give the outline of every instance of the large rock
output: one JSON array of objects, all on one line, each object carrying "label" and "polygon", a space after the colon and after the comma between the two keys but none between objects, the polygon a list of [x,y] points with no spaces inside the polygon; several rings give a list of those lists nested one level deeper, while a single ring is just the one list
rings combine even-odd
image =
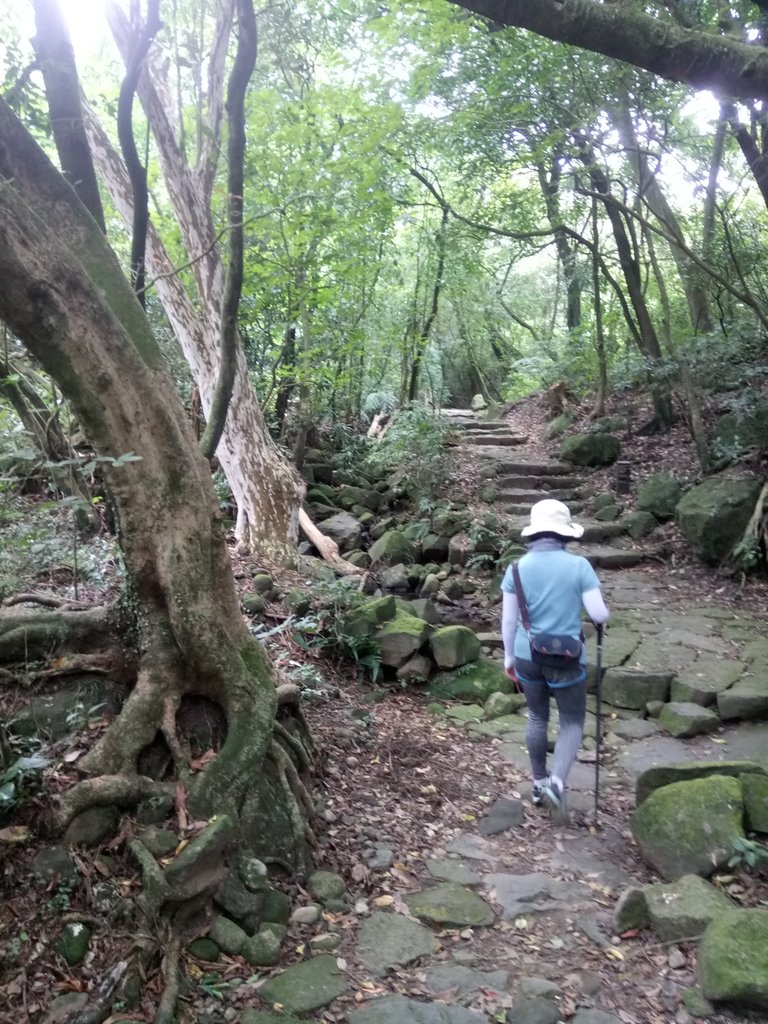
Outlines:
[{"label": "large rock", "polygon": [[339,512],[327,519],[323,520],[322,531],[337,543],[341,551],[351,551],[360,547],[362,532],[362,527],[359,521],[348,512]]},{"label": "large rock", "polygon": [[442,927],[468,927],[487,926],[493,924],[495,917],[493,910],[487,903],[474,893],[457,884],[445,882],[405,897],[405,901],[414,916]]},{"label": "large rock", "polygon": [[478,659],[480,652],[480,643],[475,633],[467,627],[459,625],[443,627],[435,631],[431,639],[431,648],[435,661],[440,668],[446,670],[459,668]]},{"label": "large rock", "polygon": [[358,951],[363,962],[370,971],[378,976],[385,976],[392,968],[405,966],[423,957],[433,954],[438,948],[438,943],[432,932],[424,926],[400,914],[380,912],[374,912],[362,922],[358,934]]},{"label": "large rock", "polygon": [[475,703],[484,703],[493,692],[512,693],[513,683],[506,675],[501,663],[489,659],[481,658],[473,662],[460,672],[442,672],[432,678],[429,688],[431,694],[439,698],[460,700]]},{"label": "large rock", "polygon": [[393,529],[387,531],[370,547],[369,552],[372,564],[396,565],[401,563],[406,564],[414,562],[417,551],[416,544],[399,530]]},{"label": "large rock", "polygon": [[663,521],[673,518],[677,504],[680,500],[682,489],[676,478],[671,473],[662,472],[649,475],[639,486],[636,503],[636,509],[652,514],[657,520]]},{"label": "large rock", "polygon": [[761,488],[761,480],[751,475],[723,474],[706,479],[686,493],[677,506],[676,513],[677,524],[695,554],[706,563],[716,565],[729,555],[732,549],[742,536],[752,513]]},{"label": "large rock", "polygon": [[755,675],[742,678],[734,686],[717,694],[717,706],[720,717],[725,720],[740,719],[754,720],[768,717],[768,677]]},{"label": "large rock", "polygon": [[692,666],[684,670],[673,680],[670,694],[672,701],[685,701],[707,706],[715,702],[719,693],[730,688],[740,677],[747,667],[741,662],[722,659],[710,659],[703,663],[697,662]]},{"label": "large rock", "polygon": [[376,639],[380,647],[381,657],[381,663],[386,666],[398,668],[407,662],[411,657],[417,653],[429,636],[432,627],[422,619],[413,616],[400,613],[390,622],[385,624],[376,635]]},{"label": "large rock", "polygon": [[573,435],[566,439],[561,449],[561,457],[564,461],[581,466],[607,466],[616,460],[621,450],[621,443],[619,439],[611,434],[599,433],[579,434]]},{"label": "large rock", "polygon": [[653,884],[629,890],[623,896],[616,908],[614,923],[617,931],[621,932],[629,928],[651,928],[662,942],[675,942],[700,936],[712,920],[721,914],[734,908],[733,902],[719,889],[697,875],[683,875],[675,882]]},{"label": "large rock", "polygon": [[347,992],[348,985],[337,964],[335,956],[319,955],[291,966],[281,973],[269,979],[259,990],[259,997],[272,1004],[279,1003],[289,1013],[306,1013],[324,1006],[343,995]]},{"label": "large rock", "polygon": [[360,639],[371,636],[380,625],[393,619],[397,612],[396,599],[392,594],[377,598],[370,598],[359,607],[345,616],[342,620],[342,632],[350,636]]},{"label": "large rock", "polygon": [[709,709],[693,702],[671,702],[663,705],[658,718],[659,724],[673,736],[685,738],[717,731],[720,725],[720,720],[716,714]]},{"label": "large rock", "polygon": [[741,777],[743,796],[745,808],[745,815],[749,830],[761,833],[768,833],[768,777],[759,774],[745,773]]},{"label": "large rock", "polygon": [[648,512],[640,510],[636,510],[624,516],[622,522],[628,535],[632,538],[637,540],[649,534],[658,526],[658,522],[654,516]]},{"label": "large rock", "polygon": [[434,562],[441,563],[447,559],[449,545],[447,537],[434,533],[430,533],[425,538],[422,544],[422,559],[425,563]]},{"label": "large rock", "polygon": [[735,909],[717,917],[707,928],[700,943],[698,953],[698,978],[704,995],[713,1001],[768,1011],[768,911],[759,909]]},{"label": "large rock", "polygon": [[656,672],[647,670],[621,667],[614,667],[606,669],[602,684],[602,697],[604,701],[615,706],[629,709],[642,710],[650,700],[666,701],[668,696],[673,677],[671,672]]},{"label": "large rock", "polygon": [[673,880],[689,873],[708,876],[719,867],[724,866],[730,858],[735,840],[744,837],[742,792],[740,781],[729,777],[713,775],[709,778],[671,784],[655,791],[634,812],[631,822],[632,832],[643,856],[664,879]]},{"label": "large rock", "polygon": [[647,769],[637,778],[635,797],[637,807],[659,788],[675,783],[707,778],[713,775],[721,775],[739,779],[746,774],[758,774],[768,779],[768,771],[757,763],[745,760],[716,762],[712,761],[695,761],[658,765]]}]

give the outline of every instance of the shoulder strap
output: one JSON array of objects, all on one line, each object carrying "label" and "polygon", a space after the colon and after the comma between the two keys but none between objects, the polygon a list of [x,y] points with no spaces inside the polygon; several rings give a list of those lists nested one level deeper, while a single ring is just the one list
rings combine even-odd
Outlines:
[{"label": "shoulder strap", "polygon": [[531,624],[527,604],[522,586],[517,562],[515,562],[512,569],[513,575],[514,586],[523,627],[527,632],[530,632]]}]

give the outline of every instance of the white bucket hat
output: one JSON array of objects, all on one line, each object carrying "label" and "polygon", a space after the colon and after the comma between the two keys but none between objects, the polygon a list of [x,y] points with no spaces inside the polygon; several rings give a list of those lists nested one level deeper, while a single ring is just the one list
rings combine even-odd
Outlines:
[{"label": "white bucket hat", "polygon": [[521,536],[526,537],[541,533],[554,533],[560,536],[575,539],[582,537],[584,531],[583,527],[572,522],[570,511],[564,503],[554,499],[546,499],[533,504],[530,514],[530,524],[521,530]]}]

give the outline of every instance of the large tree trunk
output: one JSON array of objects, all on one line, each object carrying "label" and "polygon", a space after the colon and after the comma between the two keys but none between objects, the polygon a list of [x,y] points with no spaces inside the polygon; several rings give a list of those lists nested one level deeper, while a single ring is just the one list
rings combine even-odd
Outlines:
[{"label": "large tree trunk", "polygon": [[[124,637],[135,637],[139,675],[121,713],[82,764],[89,775],[61,800],[63,821],[94,803],[131,803],[165,786],[139,773],[140,753],[162,735],[179,778],[184,782],[192,815],[203,817],[226,811],[237,820],[252,814],[261,799],[271,801],[279,819],[295,824],[294,834],[264,833],[263,842],[301,871],[307,867],[307,849],[298,804],[289,787],[273,784],[289,775],[275,742],[278,697],[273,670],[263,650],[248,632],[241,617],[228,554],[218,519],[208,465],[200,452],[146,320],[113,252],[80,202],[6,104],[0,100],[0,275],[0,317],[40,360],[70,402],[98,454],[115,458],[133,452],[138,458],[108,472],[128,580]],[[205,771],[193,775],[174,723],[183,699],[207,697],[221,708],[227,726],[224,742]]]},{"label": "large tree trunk", "polygon": [[566,321],[569,334],[573,335],[581,327],[581,288],[576,262],[576,254],[563,228],[563,220],[560,210],[559,198],[561,175],[561,154],[555,150],[552,155],[549,173],[543,163],[537,163],[537,172],[549,223],[553,231],[557,253],[562,267],[565,282],[567,303],[566,310]]},{"label": "large tree trunk", "polygon": [[[184,290],[180,282],[158,276],[174,272],[170,260],[164,260],[150,237],[147,259],[164,305],[200,393],[204,411],[208,416],[219,374],[219,319],[225,280],[211,207],[216,161],[215,141],[221,137],[223,67],[232,18],[233,0],[225,0],[219,6],[217,28],[211,48],[208,96],[209,114],[197,167],[186,165],[171,117],[175,104],[161,54],[153,54],[137,89],[154,134],[169,195],[191,265],[197,293],[196,305],[185,299],[177,311],[176,304]],[[235,532],[239,543],[283,563],[295,561],[299,510],[304,487],[270,436],[249,377],[241,344],[236,345],[233,391],[226,422],[217,454],[239,509]],[[110,22],[123,55],[127,58],[129,34],[124,15],[113,4],[110,8]],[[102,145],[94,153],[100,173],[107,173]],[[119,207],[125,217],[131,204],[120,185]],[[107,184],[114,195],[114,165]]]},{"label": "large tree trunk", "polygon": [[636,177],[640,198],[662,225],[669,239],[670,250],[676,265],[686,297],[692,326],[694,334],[706,334],[712,330],[712,321],[707,293],[703,285],[701,270],[689,259],[684,233],[674,212],[669,204],[656,175],[651,168],[645,151],[639,143],[628,99],[625,95],[616,113],[615,122],[623,145]]},{"label": "large tree trunk", "polygon": [[[594,191],[603,204],[614,234],[618,257],[639,331],[637,336],[641,349],[650,366],[652,375],[655,366],[661,363],[663,355],[652,319],[644,296],[639,264],[633,253],[623,214],[611,201],[610,183],[604,170],[597,162],[591,148],[584,142],[580,158],[587,168]],[[670,426],[674,419],[669,389],[662,382],[651,377],[650,388],[655,413],[659,428],[664,429]]]}]

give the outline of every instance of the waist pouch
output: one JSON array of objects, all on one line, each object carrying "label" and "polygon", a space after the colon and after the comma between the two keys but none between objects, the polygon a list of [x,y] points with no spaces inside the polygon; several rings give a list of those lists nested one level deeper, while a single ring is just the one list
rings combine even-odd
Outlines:
[{"label": "waist pouch", "polygon": [[531,658],[533,662],[546,667],[555,668],[562,668],[577,667],[582,650],[582,641],[571,636],[543,633],[530,636]]}]

